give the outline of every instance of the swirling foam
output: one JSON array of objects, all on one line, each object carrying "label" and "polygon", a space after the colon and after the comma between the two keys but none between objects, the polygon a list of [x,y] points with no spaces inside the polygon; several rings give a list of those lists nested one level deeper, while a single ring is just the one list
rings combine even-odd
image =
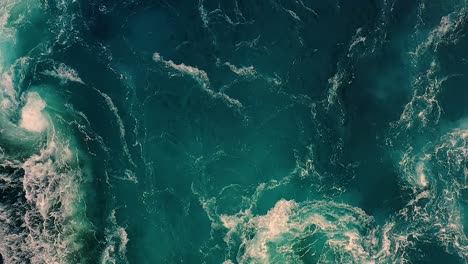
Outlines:
[{"label": "swirling foam", "polygon": [[46,102],[40,97],[38,93],[32,92],[27,94],[27,100],[25,105],[22,110],[21,115],[21,119],[20,126],[25,129],[34,132],[41,132],[45,130],[48,126],[48,120],[46,116],[43,111],[46,106]]}]

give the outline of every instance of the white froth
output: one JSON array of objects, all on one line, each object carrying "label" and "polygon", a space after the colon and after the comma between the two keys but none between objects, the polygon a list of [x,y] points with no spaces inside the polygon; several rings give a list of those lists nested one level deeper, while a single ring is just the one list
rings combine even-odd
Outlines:
[{"label": "white froth", "polygon": [[3,99],[1,104],[3,109],[5,110],[9,108],[11,104],[11,102],[7,99]]},{"label": "white froth", "polygon": [[0,82],[0,85],[4,93],[6,93],[6,95],[10,96],[10,97],[15,95],[15,92],[13,86],[13,79],[11,75],[8,73],[6,72],[2,74]]},{"label": "white froth", "polygon": [[[228,106],[233,107],[239,110],[243,107],[242,103],[235,99],[230,97],[222,92],[217,92],[211,89],[210,88],[210,81],[208,75],[205,71],[193,66],[187,65],[183,63],[179,64],[174,63],[172,60],[166,60],[157,52],[155,52],[152,57],[153,61],[160,63],[166,67],[175,71],[175,75],[182,76],[189,76],[199,83],[202,88],[209,96],[213,98],[220,99],[225,102]],[[243,70],[237,69],[239,71],[243,73],[250,70],[248,68]]]},{"label": "white froth", "polygon": [[108,221],[109,226],[105,230],[107,246],[102,253],[101,258],[101,264],[116,263],[128,263],[126,256],[126,247],[129,240],[128,235],[125,229],[117,224],[117,220],[115,214],[116,212],[114,208],[109,216]]},{"label": "white froth", "polygon": [[128,235],[125,229],[121,227],[119,228],[118,229],[119,234],[121,241],[121,242],[119,246],[119,251],[121,254],[125,254],[126,250],[126,246],[129,240],[128,237]]},{"label": "white froth", "polygon": [[416,172],[419,180],[419,184],[424,187],[426,187],[428,185],[428,181],[425,172],[425,167],[423,162],[419,162],[416,167]]},{"label": "white froth", "polygon": [[239,67],[228,62],[224,63],[224,65],[225,65],[233,72],[238,75],[243,76],[254,76],[257,74],[255,69],[253,66],[243,67]]},{"label": "white froth", "polygon": [[223,224],[223,226],[227,228],[228,229],[232,229],[236,228],[237,225],[241,223],[240,219],[234,216],[225,215],[221,215],[220,218],[220,219]]},{"label": "white froth", "polygon": [[[118,108],[117,107],[112,100],[110,96],[98,90],[95,90],[104,98],[107,105],[114,116],[117,122],[119,129],[120,133],[120,137],[125,155],[127,156],[129,162],[134,166],[136,166],[132,158],[129,150],[128,147],[126,139],[126,132],[123,120],[122,119],[119,114]],[[134,182],[137,179],[133,179]],[[134,173],[130,173],[129,175],[133,174]]]},{"label": "white froth", "polygon": [[62,63],[61,63],[57,66],[54,65],[53,70],[47,70],[43,72],[42,73],[42,74],[50,76],[62,80],[62,82],[69,82],[67,81],[83,84],[85,84],[83,80],[78,75],[77,71]]},{"label": "white froth", "polygon": [[356,46],[361,43],[365,43],[366,39],[366,37],[362,36],[355,36],[357,37],[353,38],[351,45],[350,43],[349,50],[347,51],[351,52],[355,46]]},{"label": "white froth", "polygon": [[153,61],[158,62],[162,62],[166,66],[170,68],[174,69],[180,72],[191,76],[202,84],[207,88],[209,85],[209,81],[208,76],[206,72],[195,67],[187,65],[183,63],[179,64],[174,63],[172,60],[164,60],[164,58],[157,52],[153,54]]},{"label": "white froth", "polygon": [[299,22],[301,22],[301,20],[299,16],[293,11],[288,9],[285,9],[286,13],[287,11],[289,15],[294,19]]},{"label": "white froth", "polygon": [[209,21],[207,12],[203,4],[204,4],[204,0],[200,0],[202,1],[199,1],[198,8],[200,16],[202,20],[203,24],[205,28],[208,28]]},{"label": "white froth", "polygon": [[312,223],[318,227],[322,230],[334,229],[338,228],[333,224],[328,221],[324,216],[317,214],[312,214],[307,220],[306,222],[308,222]]},{"label": "white froth", "polygon": [[36,92],[32,92],[27,95],[27,101],[25,106],[23,107],[22,112],[20,126],[25,129],[34,132],[41,132],[48,127],[48,118],[44,115],[43,111],[46,106],[46,103]]},{"label": "white froth", "polygon": [[269,240],[273,240],[277,238],[281,234],[289,231],[288,221],[290,215],[293,208],[298,205],[293,201],[279,200],[273,209],[268,212],[266,216],[260,216],[257,220],[257,224],[259,228],[263,229],[267,232]]},{"label": "white froth", "polygon": [[0,28],[3,29],[7,23],[10,15],[9,12],[6,12],[1,15],[0,16]]},{"label": "white froth", "polygon": [[24,176],[22,183],[24,190],[24,197],[32,207],[24,214],[25,224],[29,231],[28,235],[24,242],[29,248],[23,250],[31,254],[31,263],[62,263],[68,254],[80,250],[82,245],[79,241],[82,233],[88,230],[87,222],[81,217],[84,207],[79,205],[82,197],[79,191],[79,182],[82,175],[79,169],[71,165],[75,162],[68,159],[73,156],[73,151],[69,147],[69,142],[60,138],[55,134],[48,138],[47,145],[39,153],[32,156],[23,163]]},{"label": "white froth", "polygon": [[[229,245],[234,245],[233,237],[238,234],[242,240],[242,244],[245,250],[236,256],[239,263],[301,263],[300,257],[295,254],[294,245],[297,241],[319,234],[327,240],[323,245],[327,249],[322,252],[320,258],[327,258],[329,253],[338,258],[343,263],[386,263],[392,260],[402,260],[407,236],[394,233],[395,223],[389,222],[384,226],[374,226],[373,218],[369,216],[361,209],[344,204],[323,201],[300,203],[294,201],[281,199],[276,204],[266,215],[255,215],[248,210],[240,212],[232,216],[221,215],[220,219],[222,224],[229,230],[224,241]],[[368,234],[362,232],[362,228],[371,228]],[[309,245],[312,251],[315,245]]]},{"label": "white froth", "polygon": [[338,90],[345,80],[345,74],[343,70],[339,69],[335,75],[329,79],[328,80],[329,87],[327,99],[327,108],[330,108],[330,106],[334,105],[337,100],[338,96]]}]

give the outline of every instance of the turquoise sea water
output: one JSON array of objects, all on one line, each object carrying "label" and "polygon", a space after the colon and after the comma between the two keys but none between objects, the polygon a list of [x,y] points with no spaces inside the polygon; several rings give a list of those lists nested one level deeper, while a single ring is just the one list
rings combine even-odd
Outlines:
[{"label": "turquoise sea water", "polygon": [[226,0],[173,1],[169,0],[0,0],[0,263],[368,263],[466,263],[468,259],[468,1],[459,0],[350,0],[264,0],[260,1]]}]

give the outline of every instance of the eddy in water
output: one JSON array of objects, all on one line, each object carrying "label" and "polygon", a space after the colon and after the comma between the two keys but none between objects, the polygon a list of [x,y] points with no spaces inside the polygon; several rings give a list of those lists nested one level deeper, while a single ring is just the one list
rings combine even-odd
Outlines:
[{"label": "eddy in water", "polygon": [[261,1],[221,0],[171,1],[49,0],[1,0],[0,5],[0,264],[103,263],[245,263],[466,263],[468,259],[468,77],[466,51],[468,47],[468,4],[466,0],[401,1],[283,0]]}]

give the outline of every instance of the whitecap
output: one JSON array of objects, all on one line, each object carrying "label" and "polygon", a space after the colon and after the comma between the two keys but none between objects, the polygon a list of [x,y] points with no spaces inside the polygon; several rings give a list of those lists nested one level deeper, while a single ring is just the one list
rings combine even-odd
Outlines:
[{"label": "whitecap", "polygon": [[40,97],[38,93],[34,92],[31,92],[26,95],[27,100],[25,105],[22,109],[20,126],[25,129],[32,132],[41,132],[45,130],[48,126],[49,122],[46,115],[42,112],[46,106],[46,102]]},{"label": "whitecap", "polygon": [[228,62],[225,62],[224,65],[225,65],[233,72],[238,75],[243,76],[247,76],[254,77],[257,73],[254,67],[253,66],[243,67],[238,67]]},{"label": "whitecap", "polygon": [[418,177],[420,185],[424,187],[426,187],[428,184],[428,182],[425,171],[425,166],[423,162],[419,162],[416,166],[416,173]]},{"label": "whitecap", "polygon": [[117,224],[116,213],[115,209],[111,211],[111,212],[107,220],[108,226],[105,230],[105,238],[107,244],[103,251],[101,255],[101,264],[116,263],[129,263],[126,256],[127,244],[129,241],[128,235],[125,229]]},{"label": "whitecap", "polygon": [[96,89],[95,89],[105,100],[105,101],[111,112],[114,116],[117,122],[117,124],[119,128],[119,134],[123,149],[126,156],[130,164],[136,167],[136,165],[134,162],[130,153],[126,139],[126,132],[123,120],[122,119],[119,114],[118,108],[115,105],[110,96]]},{"label": "whitecap", "polygon": [[152,57],[153,61],[161,63],[166,67],[170,69],[174,70],[180,75],[187,75],[191,77],[198,82],[204,91],[211,97],[216,99],[220,99],[227,105],[239,111],[243,108],[242,103],[238,100],[230,97],[226,94],[222,92],[217,92],[211,89],[210,88],[210,83],[208,75],[205,71],[201,70],[196,67],[190,66],[183,63],[179,64],[174,63],[172,60],[166,60],[157,52],[155,52]]},{"label": "whitecap", "polygon": [[171,60],[164,60],[164,58],[157,52],[153,54],[153,61],[157,62],[161,62],[166,66],[170,68],[174,69],[181,73],[191,76],[198,81],[205,87],[207,88],[209,85],[209,81],[207,73],[204,71],[192,66],[186,65],[184,63],[178,64],[175,63]]},{"label": "whitecap", "polygon": [[85,84],[83,80],[78,75],[77,71],[68,66],[63,63],[61,63],[57,65],[54,65],[52,70],[46,70],[41,73],[45,75],[60,79],[63,82],[69,82],[67,81],[83,84]]}]

